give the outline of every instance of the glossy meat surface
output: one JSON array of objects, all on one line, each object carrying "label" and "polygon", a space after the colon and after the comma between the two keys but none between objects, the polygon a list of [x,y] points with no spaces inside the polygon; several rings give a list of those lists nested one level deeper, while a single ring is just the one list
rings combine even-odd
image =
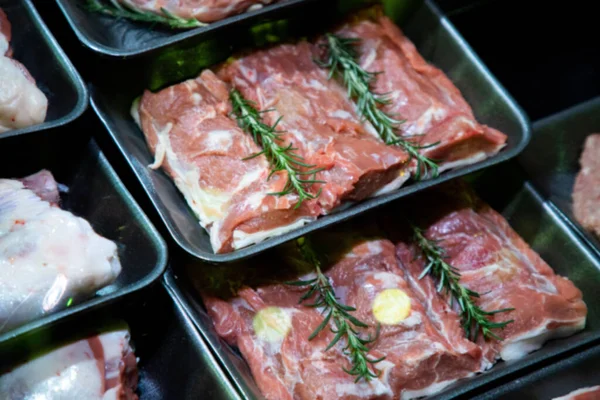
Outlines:
[{"label": "glossy meat surface", "polygon": [[49,171],[42,171],[36,175],[20,180],[0,179],[0,331],[5,331],[64,308],[79,300],[92,296],[96,291],[112,283],[120,273],[121,268],[115,243],[98,235],[87,221],[59,208],[55,202],[49,203],[38,195],[58,201],[55,182]]},{"label": "glossy meat surface", "polygon": [[105,333],[69,344],[51,351],[17,367],[0,377],[0,392],[4,400],[137,400],[136,390],[138,378],[136,358],[129,343],[130,337],[127,330]]},{"label": "glossy meat surface", "polygon": [[277,0],[118,0],[119,2],[144,12],[150,12],[158,14],[164,14],[163,9],[173,15],[187,19],[196,19],[201,22],[208,23],[218,21],[228,17],[248,11],[258,9],[265,5],[275,2]]},{"label": "glossy meat surface", "polygon": [[10,47],[11,33],[11,26],[4,11],[0,8],[0,133],[41,123],[45,121],[48,104],[48,100],[45,95],[36,85],[35,81],[23,65],[12,57],[12,51]]},{"label": "glossy meat surface", "polygon": [[562,396],[554,398],[554,400],[600,400],[600,386],[593,386],[579,389]]},{"label": "glossy meat surface", "polygon": [[[410,298],[410,312],[402,321],[382,323],[380,337],[373,343],[369,354],[374,358],[386,356],[385,360],[376,364],[381,376],[368,382],[354,383],[354,378],[341,369],[351,367],[348,358],[342,354],[345,339],[328,351],[324,350],[334,337],[327,328],[311,341],[307,338],[324,319],[319,310],[298,304],[299,297],[305,292],[297,288],[280,284],[263,285],[258,287],[243,287],[236,296],[225,300],[209,296],[205,296],[205,303],[214,322],[218,334],[233,345],[238,347],[248,363],[260,389],[267,399],[408,399],[438,392],[458,379],[467,377],[481,369],[482,351],[459,335],[448,334],[437,329],[432,322],[426,304],[422,303],[396,262],[393,244],[386,240],[367,240],[352,245],[327,273],[341,302],[356,308],[355,316],[372,327],[367,330],[361,330],[361,334],[375,336],[376,317],[372,308],[375,298],[384,291],[397,288]],[[448,331],[456,330],[457,315],[450,310],[441,321]],[[258,315],[274,307],[281,312],[279,319],[269,320]],[[273,329],[266,335],[264,329],[257,329],[257,318]],[[299,279],[309,279],[310,274]]]},{"label": "glossy meat surface", "polygon": [[361,66],[367,71],[379,72],[372,89],[377,93],[385,93],[391,103],[383,107],[384,111],[406,121],[401,127],[400,133],[406,137],[414,136],[412,140],[422,145],[439,144],[420,151],[431,159],[440,160],[440,171],[466,165],[483,160],[497,153],[506,143],[507,138],[504,134],[477,122],[470,107],[459,90],[441,70],[430,64],[419,54],[414,45],[390,19],[384,16],[372,19],[361,19],[346,25],[339,29],[337,33],[342,36],[360,38],[361,42],[359,49]]},{"label": "glossy meat surface", "polygon": [[600,134],[590,134],[585,141],[583,151],[580,158],[580,170],[577,176],[573,190],[573,210],[575,217],[580,224],[586,229],[600,237]]}]

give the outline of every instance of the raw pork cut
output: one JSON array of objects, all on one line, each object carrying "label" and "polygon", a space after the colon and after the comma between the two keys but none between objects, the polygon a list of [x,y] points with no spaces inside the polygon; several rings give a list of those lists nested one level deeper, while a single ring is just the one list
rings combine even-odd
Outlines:
[{"label": "raw pork cut", "polygon": [[573,209],[574,215],[578,222],[587,230],[594,233],[600,237],[600,134],[591,134],[585,139],[584,149],[580,158],[580,163],[581,169],[576,178],[573,193]]},{"label": "raw pork cut", "polygon": [[265,5],[273,3],[277,0],[117,0],[120,2],[142,12],[150,12],[161,15],[165,15],[165,11],[177,17],[188,19],[196,19],[201,22],[208,23],[218,21],[230,16],[258,9]]},{"label": "raw pork cut", "polygon": [[12,58],[12,51],[10,47],[11,35],[11,25],[4,11],[0,7],[0,133],[42,123],[45,119],[48,105],[48,101],[45,95],[36,85],[35,81],[26,68],[20,63]]},{"label": "raw pork cut", "polygon": [[[341,369],[351,367],[348,358],[342,354],[345,339],[328,351],[323,351],[333,338],[333,333],[325,328],[313,341],[308,341],[309,334],[324,320],[319,310],[297,304],[304,289],[277,283],[243,286],[234,297],[223,299],[205,294],[204,299],[209,313],[214,321],[217,333],[231,344],[238,347],[246,360],[259,387],[267,399],[409,399],[438,392],[456,380],[473,374],[481,370],[482,356],[481,349],[464,339],[460,332],[457,315],[450,310],[441,322],[445,331],[439,331],[430,319],[430,313],[407,282],[396,261],[393,244],[386,240],[363,240],[350,242],[337,236],[328,241],[329,255],[342,253],[342,257],[326,272],[341,302],[357,308],[356,317],[370,325],[368,330],[361,329],[361,334],[375,336],[376,311],[373,305],[379,295],[391,290],[403,293],[409,304],[403,317],[393,321],[384,319],[378,339],[373,343],[369,354],[374,358],[386,356],[385,360],[375,364],[381,376],[368,382],[354,383],[354,378]],[[290,263],[284,269],[293,271],[296,264]],[[437,308],[442,300],[438,298],[431,301]],[[305,273],[299,279],[309,279],[314,275]],[[282,271],[280,263],[273,263],[276,269]],[[388,308],[382,307],[384,315]]]},{"label": "raw pork cut", "polygon": [[127,330],[121,330],[101,334],[63,346],[21,365],[0,377],[0,391],[3,400],[34,400],[38,399],[57,400],[61,399],[110,400],[137,400],[136,390],[138,380],[137,361],[129,342],[131,336]]},{"label": "raw pork cut", "polygon": [[[580,290],[568,279],[557,275],[545,261],[512,229],[504,218],[481,200],[466,184],[453,181],[442,188],[416,198],[402,210],[426,230],[425,234],[429,239],[434,240],[447,252],[447,262],[460,271],[462,285],[481,294],[476,304],[487,311],[511,308],[516,310],[493,315],[492,320],[496,322],[515,320],[497,333],[504,341],[489,340],[484,342],[480,334],[478,342],[483,348],[485,357],[491,364],[500,358],[506,360],[518,359],[539,348],[548,340],[568,336],[584,328],[586,323],[587,309]],[[422,257],[415,259],[416,249],[400,243],[397,250],[402,267],[414,278],[422,271],[424,264]]]},{"label": "raw pork cut", "polygon": [[566,395],[559,397],[554,398],[553,400],[600,400],[600,386],[592,386],[594,387],[589,387],[576,390]]},{"label": "raw pork cut", "polygon": [[243,159],[261,151],[250,135],[245,133],[229,115],[232,111],[227,86],[208,69],[197,78],[167,88],[157,93],[145,92],[139,104],[134,104],[132,112],[144,132],[148,144],[156,159],[151,168],[163,167],[173,180],[204,227],[209,231],[213,249],[216,253],[231,251],[260,241],[267,237],[293,229],[315,218],[321,212],[314,201],[305,202],[298,209],[294,209],[298,199],[296,194],[279,197],[267,194],[281,191],[285,185],[286,178],[283,171],[267,179],[271,171],[264,155],[248,160]]},{"label": "raw pork cut", "polygon": [[418,143],[424,145],[440,143],[433,147],[421,150],[422,154],[439,161],[441,171],[466,165],[481,161],[497,153],[506,145],[507,136],[498,131],[477,122],[470,107],[459,90],[441,70],[426,62],[416,49],[414,45],[388,17],[381,15],[371,19],[360,18],[342,27],[336,32],[342,36],[362,39],[358,48],[361,66],[366,70],[372,72],[379,72],[372,87],[376,93],[385,93],[391,103],[384,106],[383,110],[399,119],[406,119],[405,123],[401,125],[401,135],[407,137],[418,135],[423,136],[412,138]]},{"label": "raw pork cut", "polygon": [[281,117],[279,128],[287,144],[291,143],[307,163],[325,169],[316,176],[327,183],[314,185],[314,190],[323,189],[318,201],[326,213],[339,206],[342,200],[359,200],[397,188],[408,179],[408,174],[401,174],[400,169],[408,161],[408,157],[401,149],[385,145],[370,124],[363,124],[344,88],[328,78],[327,73],[314,62],[315,46],[304,41],[297,44],[283,44],[264,51],[256,51],[229,63],[220,69],[219,75],[242,93],[244,97],[256,103],[259,110],[275,110],[262,115],[266,123],[272,125]]},{"label": "raw pork cut", "polygon": [[66,307],[93,294],[98,290],[112,283],[120,273],[121,268],[115,243],[96,234],[87,221],[59,208],[57,185],[49,171],[42,171],[35,175],[19,180],[0,179],[0,333]]}]

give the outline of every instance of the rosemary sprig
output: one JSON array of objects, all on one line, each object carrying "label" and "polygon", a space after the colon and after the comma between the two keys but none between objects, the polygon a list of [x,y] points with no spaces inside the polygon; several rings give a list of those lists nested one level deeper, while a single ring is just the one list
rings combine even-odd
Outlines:
[{"label": "rosemary sprig", "polygon": [[474,299],[480,297],[479,293],[471,290],[461,285],[460,282],[461,275],[457,269],[445,261],[446,253],[444,249],[438,245],[438,241],[430,240],[425,237],[423,230],[417,227],[413,226],[414,239],[426,258],[427,264],[419,278],[421,279],[429,273],[439,281],[437,289],[438,293],[445,289],[446,293],[451,295],[451,301],[457,301],[461,309],[462,326],[466,333],[468,339],[476,341],[480,330],[485,339],[493,338],[500,341],[504,340],[491,331],[492,329],[503,328],[515,320],[510,320],[496,323],[489,320],[488,317],[499,313],[515,310],[512,308],[508,308],[492,311],[485,311],[476,305]]},{"label": "rosemary sprig", "polygon": [[119,3],[118,0],[87,0],[86,8],[92,12],[97,12],[119,18],[123,18],[141,22],[146,22],[162,24],[175,29],[181,29],[199,27],[208,25],[192,18],[187,19],[176,16],[164,8],[159,9],[163,15],[142,11],[126,4]]},{"label": "rosemary sprig", "polygon": [[312,165],[306,164],[301,156],[294,151],[298,150],[293,147],[293,142],[286,146],[282,145],[283,141],[281,134],[276,128],[282,118],[281,116],[271,127],[262,122],[261,114],[272,110],[259,111],[254,107],[254,103],[245,99],[239,91],[235,89],[230,92],[230,97],[233,107],[233,112],[236,117],[241,128],[251,133],[255,142],[262,147],[262,151],[244,159],[251,159],[264,154],[271,164],[272,168],[268,180],[277,171],[287,171],[287,181],[282,191],[269,194],[283,196],[295,192],[299,196],[299,200],[295,207],[299,208],[303,201],[316,198],[321,194],[321,189],[314,195],[307,190],[313,184],[326,182],[315,179],[317,173],[323,169]]},{"label": "rosemary sprig", "polygon": [[348,96],[356,100],[358,112],[374,126],[382,140],[388,145],[396,145],[401,147],[413,158],[417,160],[417,169],[414,179],[419,180],[423,177],[438,177],[439,171],[436,161],[425,156],[418,151],[439,144],[419,145],[406,138],[397,134],[399,127],[407,120],[398,120],[384,112],[381,107],[390,104],[390,100],[384,95],[377,94],[372,91],[371,86],[379,72],[370,72],[363,69],[358,62],[359,57],[355,47],[360,43],[360,39],[339,37],[333,34],[326,34],[327,43],[320,45],[327,50],[326,60],[314,60],[317,64],[330,70],[329,78],[336,76],[340,77],[348,91]]},{"label": "rosemary sprig", "polygon": [[342,368],[347,373],[356,377],[355,383],[363,379],[368,381],[379,376],[379,371],[374,372],[371,366],[381,361],[386,357],[375,359],[368,357],[368,345],[376,340],[379,334],[380,328],[378,324],[375,337],[361,338],[357,328],[369,328],[366,324],[350,314],[357,309],[340,303],[329,280],[321,271],[321,262],[306,238],[302,237],[296,241],[303,258],[314,267],[317,276],[313,279],[293,282],[288,282],[289,285],[298,286],[308,286],[308,290],[300,299],[300,304],[316,294],[315,302],[307,305],[311,307],[322,307],[325,317],[321,324],[309,335],[309,340],[314,339],[332,320],[335,327],[330,327],[330,331],[336,334],[325,350],[329,350],[345,337],[347,342],[342,351],[348,356],[352,364],[352,369]]}]

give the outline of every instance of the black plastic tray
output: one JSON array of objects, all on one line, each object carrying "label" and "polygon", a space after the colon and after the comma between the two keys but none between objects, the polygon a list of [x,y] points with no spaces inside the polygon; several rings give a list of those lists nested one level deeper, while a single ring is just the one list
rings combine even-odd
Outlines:
[{"label": "black plastic tray", "polygon": [[[319,219],[291,232],[268,239],[262,243],[225,254],[213,254],[208,234],[200,225],[171,179],[163,171],[153,171],[146,167],[153,161],[142,133],[131,117],[129,112],[132,101],[147,87],[156,88],[197,74],[199,70],[229,56],[231,47],[219,46],[219,41],[207,42],[196,50],[156,59],[146,64],[145,69],[141,66],[131,66],[132,71],[120,70],[118,74],[91,87],[92,104],[145,189],[176,242],[194,257],[213,262],[228,262],[244,258],[310,232],[355,216],[365,211],[450,179],[506,160],[518,154],[528,142],[530,131],[527,117],[474,54],[449,22],[431,2],[427,1],[410,17],[408,23],[403,26],[407,34],[415,43],[425,58],[443,69],[461,90],[467,100],[472,106],[477,119],[508,134],[508,145],[498,155],[477,164],[444,173],[438,178],[408,185],[390,194],[364,201]],[[327,13],[324,7],[320,22],[315,20],[312,29],[318,29],[321,23],[327,25],[337,16],[334,9]],[[274,30],[294,31],[294,24],[300,23],[296,18],[274,24]],[[229,38],[224,35],[222,44],[227,43]]]},{"label": "black plastic tray", "polygon": [[11,46],[14,53],[13,57],[24,64],[48,99],[48,109],[46,119],[44,123],[24,128],[0,133],[0,138],[23,134],[60,126],[72,121],[84,112],[88,104],[88,96],[87,87],[40,17],[30,0],[13,1],[9,0],[0,0],[0,6],[6,13],[12,25],[12,35]]},{"label": "black plastic tray", "polygon": [[[515,230],[558,274],[569,277],[583,293],[583,297],[589,309],[586,329],[570,337],[549,342],[541,349],[520,360],[499,363],[490,370],[472,378],[457,383],[431,399],[471,398],[473,392],[486,390],[515,377],[535,370],[541,363],[556,359],[576,348],[600,341],[600,301],[597,295],[597,289],[600,284],[600,263],[548,203],[544,201],[529,182],[523,181],[525,173],[515,162],[468,176],[481,197],[495,209],[501,212]],[[262,399],[261,395],[252,377],[248,366],[239,353],[219,338],[193,284],[194,276],[207,276],[220,281],[240,274],[240,269],[251,270],[256,274],[260,274],[260,265],[252,265],[252,260],[227,266],[195,265],[182,266],[174,259],[176,276],[168,272],[165,278],[167,284],[181,301],[205,339],[209,344],[244,398],[251,399]],[[375,210],[353,221],[352,227],[369,225],[369,221],[397,213],[402,207],[402,201],[398,201],[379,210]],[[338,230],[344,232],[343,224]],[[262,260],[261,266],[269,261]]]},{"label": "black plastic tray", "polygon": [[519,158],[521,163],[533,177],[533,181],[543,194],[547,196],[557,210],[590,246],[600,255],[600,240],[581,226],[574,217],[572,207],[572,192],[576,177],[580,169],[579,159],[583,150],[584,141],[589,134],[600,133],[600,96],[589,101],[568,109],[549,117],[535,122],[534,127],[534,134],[530,144]]},{"label": "black plastic tray", "polygon": [[215,22],[203,27],[184,30],[175,30],[156,25],[116,18],[87,11],[81,4],[86,0],[57,0],[58,3],[68,22],[81,42],[94,51],[104,55],[123,58],[144,55],[174,44],[189,46],[197,45],[208,35],[212,34],[227,26],[248,24],[287,14],[298,12],[298,8],[310,3],[318,3],[318,0],[283,0],[254,11],[244,13]]},{"label": "black plastic tray", "polygon": [[113,284],[102,289],[97,296],[9,331],[0,334],[0,343],[95,308],[147,286],[160,277],[166,268],[167,250],[165,243],[118,177],[90,135],[94,131],[103,129],[93,114],[88,114],[88,118],[81,118],[67,127],[51,131],[44,135],[25,135],[4,139],[0,147],[0,178],[22,177],[46,168],[51,171],[58,182],[68,186],[69,192],[62,196],[62,207],[88,220],[97,233],[116,242],[123,271]]},{"label": "black plastic tray", "polygon": [[550,400],[582,388],[600,385],[600,375],[597,370],[600,365],[600,347],[596,347],[579,353],[524,377],[502,386],[475,398],[472,400],[499,400],[503,399],[518,400]]},{"label": "black plastic tray", "polygon": [[111,306],[91,313],[76,321],[70,321],[35,333],[5,345],[0,344],[0,370],[13,367],[22,360],[26,360],[39,351],[55,348],[59,346],[93,334],[118,321],[123,321],[128,324],[131,334],[131,340],[138,358],[140,400],[195,400],[201,398],[219,400],[237,400],[239,397],[189,318],[182,309],[178,301],[170,297],[164,287],[156,285],[130,301],[120,301]]}]

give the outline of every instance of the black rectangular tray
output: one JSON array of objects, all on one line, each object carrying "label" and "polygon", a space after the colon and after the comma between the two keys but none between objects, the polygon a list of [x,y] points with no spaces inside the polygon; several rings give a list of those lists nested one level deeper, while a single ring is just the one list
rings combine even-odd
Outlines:
[{"label": "black rectangular tray", "polygon": [[[443,173],[438,178],[408,185],[392,193],[376,198],[367,200],[328,215],[288,233],[268,239],[261,243],[226,254],[214,254],[210,245],[209,235],[200,225],[171,179],[163,171],[153,171],[146,167],[154,161],[142,133],[131,117],[129,112],[132,101],[143,92],[145,87],[156,88],[194,76],[202,69],[229,56],[231,46],[224,46],[231,38],[225,36],[218,40],[208,42],[192,51],[177,53],[168,57],[160,57],[142,65],[129,64],[130,71],[123,67],[119,72],[91,87],[92,106],[98,114],[145,189],[171,234],[178,244],[195,257],[212,262],[230,262],[248,257],[307,233],[344,220],[407,195],[448,180],[499,163],[517,155],[528,143],[530,133],[528,120],[520,108],[489,72],[449,22],[431,2],[427,1],[411,15],[407,23],[403,27],[409,38],[413,40],[424,57],[445,71],[458,87],[471,105],[478,120],[508,134],[508,146],[497,155],[474,165]],[[295,24],[306,25],[296,18],[274,24],[271,28],[276,31],[295,31]],[[336,16],[334,9],[328,14],[320,14],[321,22],[314,20],[313,29],[329,25]]]},{"label": "black rectangular tray", "polygon": [[22,177],[44,169],[51,171],[58,182],[68,186],[69,192],[62,196],[61,207],[87,220],[98,234],[116,242],[123,271],[113,284],[102,289],[97,296],[9,331],[0,334],[0,343],[93,309],[147,286],[159,278],[166,268],[167,258],[166,244],[120,180],[90,135],[103,128],[91,112],[66,127],[51,131],[44,135],[28,135],[11,137],[3,140],[0,146],[0,178]]},{"label": "black rectangular tray", "polygon": [[489,392],[473,398],[473,400],[530,400],[534,399],[541,400],[550,400],[556,397],[563,396],[573,391],[587,387],[600,385],[600,375],[598,371],[600,364],[600,345],[579,353],[553,364],[545,367],[533,373],[497,388]]},{"label": "black rectangular tray", "polygon": [[[596,294],[600,283],[600,262],[578,238],[565,222],[528,182],[523,180],[526,174],[514,161],[506,164],[467,176],[481,197],[504,216],[519,235],[560,275],[567,276],[582,292],[589,311],[585,330],[570,337],[549,342],[541,349],[520,360],[499,363],[488,371],[472,378],[457,383],[438,395],[430,397],[435,400],[461,398],[470,399],[473,392],[486,390],[498,384],[534,370],[543,362],[551,362],[574,349],[600,341],[600,300]],[[240,268],[253,268],[251,261],[224,266],[198,265],[179,266],[176,258],[173,262],[175,274],[168,273],[165,278],[166,283],[179,298],[224,367],[228,371],[243,397],[249,399],[262,399],[261,395],[252,377],[248,366],[239,353],[219,338],[196,290],[191,283],[198,274],[224,280],[229,276],[239,275]],[[352,227],[366,225],[374,219],[392,215],[402,209],[402,200],[378,210],[374,210],[354,221]],[[343,224],[339,231],[344,232]]]},{"label": "black rectangular tray", "polygon": [[39,131],[67,124],[82,114],[88,106],[88,92],[85,84],[37,12],[30,0],[0,0],[0,6],[6,13],[12,25],[12,37],[11,46],[14,53],[13,57],[24,64],[36,81],[37,85],[48,98],[48,109],[45,122],[34,126],[0,133],[1,138]]},{"label": "black rectangular tray", "polygon": [[550,201],[557,211],[600,256],[600,240],[581,226],[574,217],[572,206],[572,192],[576,177],[580,169],[579,159],[583,150],[585,138],[591,133],[600,133],[600,97],[593,99],[536,122],[533,127],[534,133],[530,144],[519,158],[520,162],[533,178],[533,182]]},{"label": "black rectangular tray", "polygon": [[105,56],[124,58],[145,55],[162,50],[171,45],[184,46],[192,46],[200,44],[206,37],[214,34],[231,25],[246,25],[276,17],[298,13],[299,8],[311,3],[316,4],[319,0],[283,0],[254,11],[247,12],[212,23],[207,26],[184,30],[173,30],[162,26],[116,18],[91,12],[81,6],[86,0],[57,0],[59,6],[79,40],[90,49]]},{"label": "black rectangular tray", "polygon": [[93,334],[118,321],[123,321],[128,324],[135,353],[138,358],[139,380],[139,392],[141,400],[195,400],[201,398],[220,400],[236,400],[240,398],[197,331],[177,300],[169,296],[163,285],[156,285],[127,301],[121,300],[111,306],[92,312],[78,320],[61,323],[54,327],[44,329],[4,345],[0,343],[0,370],[13,367],[19,362],[29,359],[33,354],[46,349],[51,349]]}]

